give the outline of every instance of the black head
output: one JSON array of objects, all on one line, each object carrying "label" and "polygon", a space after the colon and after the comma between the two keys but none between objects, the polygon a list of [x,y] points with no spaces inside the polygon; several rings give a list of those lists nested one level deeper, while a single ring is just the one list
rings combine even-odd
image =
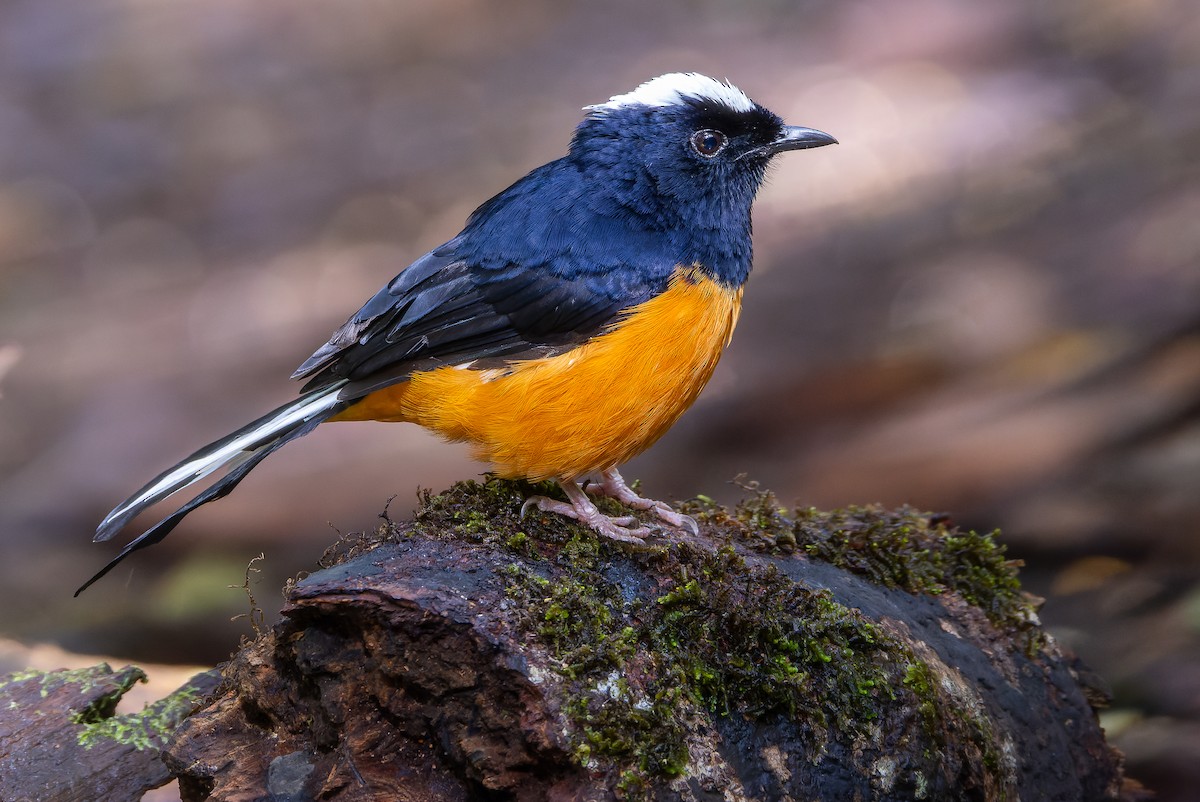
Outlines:
[{"label": "black head", "polygon": [[650,80],[631,92],[587,108],[589,115],[578,127],[571,144],[571,157],[594,177],[593,190],[624,208],[657,216],[666,226],[731,229],[730,234],[743,227],[748,236],[750,206],[773,156],[781,152],[836,143],[836,139],[820,131],[786,125],[783,120],[730,85],[696,73],[673,73]]}]

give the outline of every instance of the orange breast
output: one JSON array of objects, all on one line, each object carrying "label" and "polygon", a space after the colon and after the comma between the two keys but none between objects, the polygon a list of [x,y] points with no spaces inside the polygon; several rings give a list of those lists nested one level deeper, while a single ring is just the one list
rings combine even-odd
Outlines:
[{"label": "orange breast", "polygon": [[664,293],[630,310],[613,328],[566,353],[551,358],[514,362],[508,368],[479,370],[449,366],[413,375],[408,382],[375,392],[334,419],[339,420],[412,421],[452,440],[471,442],[476,458],[490,462],[501,476],[537,479],[556,477],[572,478],[621,464],[653,444],[693,402],[712,373],[731,336],[740,310],[741,289],[725,289],[694,268],[679,270]]}]

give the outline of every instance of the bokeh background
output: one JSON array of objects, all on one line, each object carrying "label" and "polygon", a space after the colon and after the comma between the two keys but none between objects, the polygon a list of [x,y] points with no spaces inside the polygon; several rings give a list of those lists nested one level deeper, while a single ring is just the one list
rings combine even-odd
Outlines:
[{"label": "bokeh background", "polygon": [[289,398],[298,388],[286,378],[363,300],[412,259],[455,234],[472,208],[532,168],[562,154],[583,107],[666,71],[695,70],[729,79],[791,122],[831,131],[842,145],[783,157],[756,205],[756,264],[736,339],[704,396],[671,434],[625,470],[658,497],[740,498],[739,473],[775,490],[783,502],[822,506],[875,502],[947,511],[963,526],[1002,531],[1053,632],[1112,684],[1116,699],[1104,722],[1137,776],[1168,799],[1195,798],[1200,765],[1200,18],[1191,0],[826,1],[802,2],[483,0],[55,0],[6,0],[0,12],[0,636],[128,659],[213,664],[246,632],[245,564],[264,551],[254,588],[260,606],[274,611],[283,577],[310,568],[337,533],[372,527],[391,496],[393,516],[413,507],[417,491],[480,473],[462,446],[444,445],[414,427],[359,423],[324,427],[261,466],[231,498],[200,511],[163,545],[137,556],[77,601],[69,594],[116,550],[89,544],[94,523],[116,502],[173,461]]}]

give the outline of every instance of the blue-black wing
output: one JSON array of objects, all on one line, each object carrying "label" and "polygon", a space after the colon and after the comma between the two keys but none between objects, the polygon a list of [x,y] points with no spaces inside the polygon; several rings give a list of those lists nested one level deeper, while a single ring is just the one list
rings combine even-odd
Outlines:
[{"label": "blue-black wing", "polygon": [[340,397],[350,400],[397,382],[418,371],[445,365],[545,356],[569,350],[615,321],[622,310],[649,298],[655,288],[652,282],[622,282],[618,290],[599,282],[557,276],[543,264],[528,266],[484,267],[459,257],[453,241],[417,260],[378,292],[293,374],[293,378],[309,378],[305,391],[348,379]]},{"label": "blue-black wing", "polygon": [[470,362],[524,358],[560,353],[580,344],[616,320],[622,311],[664,290],[677,264],[695,261],[682,259],[672,230],[648,222],[638,210],[603,206],[586,173],[568,159],[559,159],[532,172],[476,209],[461,234],[418,259],[376,294],[292,375],[308,379],[305,391],[346,380],[339,396],[347,402],[402,380],[417,371]]}]

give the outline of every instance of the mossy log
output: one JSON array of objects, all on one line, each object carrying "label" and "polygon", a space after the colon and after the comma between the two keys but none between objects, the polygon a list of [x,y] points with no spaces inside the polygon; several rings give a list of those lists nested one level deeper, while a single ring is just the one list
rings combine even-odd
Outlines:
[{"label": "mossy log", "polygon": [[1135,784],[1123,782],[1121,758],[1105,741],[1094,710],[1104,697],[1036,622],[1036,601],[1019,591],[1015,569],[991,536],[957,531],[945,521],[910,510],[783,511],[763,492],[730,513],[700,499],[686,506],[702,525],[699,538],[670,532],[640,548],[598,540],[592,533],[551,514],[517,515],[528,486],[492,480],[427,497],[414,521],[385,521],[376,533],[349,538],[328,556],[323,569],[289,586],[283,622],[243,649],[224,669],[225,687],[179,728],[163,755],[187,800],[621,800],[1095,800],[1136,798]]},{"label": "mossy log", "polygon": [[518,516],[523,496],[550,488],[494,481],[462,484],[441,495],[426,495],[417,517],[344,539],[323,560],[324,569],[288,586],[284,621],[242,648],[221,671],[200,675],[171,696],[136,714],[114,715],[117,700],[143,675],[136,668],[17,674],[0,681],[0,800],[132,800],[177,775],[184,800],[360,801],[669,799],[674,800],[1131,800],[1145,798],[1138,785],[1123,778],[1120,755],[1106,745],[1094,711],[1106,698],[1088,674],[1038,626],[1035,600],[1020,591],[1015,568],[992,536],[955,530],[946,520],[907,509],[785,510],[759,491],[731,513],[700,497],[684,506],[701,524],[698,538],[672,532],[636,548],[603,540],[557,515]]},{"label": "mossy log", "polygon": [[0,800],[11,802],[138,802],[148,790],[165,785],[172,777],[158,754],[161,747],[199,700],[214,691],[220,679],[216,672],[201,673],[168,697],[135,714],[115,715],[115,709],[122,696],[136,683],[146,678],[142,670],[130,666],[114,672],[107,664],[80,669],[49,672],[29,670],[0,678]]}]

